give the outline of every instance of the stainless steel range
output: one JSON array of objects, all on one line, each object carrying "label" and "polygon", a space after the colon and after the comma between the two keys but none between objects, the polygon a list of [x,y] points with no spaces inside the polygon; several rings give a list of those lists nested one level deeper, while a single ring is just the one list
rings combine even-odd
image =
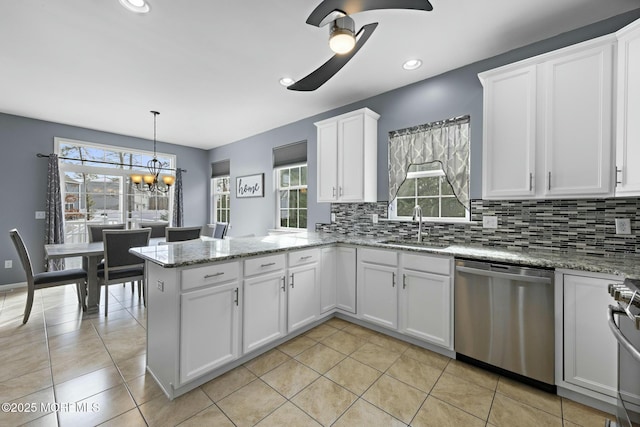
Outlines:
[{"label": "stainless steel range", "polygon": [[609,325],[618,343],[618,391],[617,422],[609,421],[607,426],[628,427],[640,427],[640,280],[634,280],[626,279],[623,284],[615,284],[609,285],[609,292],[617,302],[617,305],[610,305],[608,309]]}]

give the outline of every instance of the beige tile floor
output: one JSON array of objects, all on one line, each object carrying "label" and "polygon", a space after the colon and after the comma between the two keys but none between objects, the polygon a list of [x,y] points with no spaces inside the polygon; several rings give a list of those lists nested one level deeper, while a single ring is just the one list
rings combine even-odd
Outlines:
[{"label": "beige tile floor", "polygon": [[187,426],[441,426],[603,426],[607,415],[571,401],[530,388],[505,378],[335,318],[239,367],[170,402],[145,371],[145,309],[129,287],[110,286],[109,317],[99,314],[88,316],[78,311],[75,289],[71,286],[38,291],[28,325],[20,324],[26,297],[24,290],[0,292],[0,402],[21,404],[22,412],[0,412],[0,425],[67,426],[109,425],[114,426],[174,425]]}]

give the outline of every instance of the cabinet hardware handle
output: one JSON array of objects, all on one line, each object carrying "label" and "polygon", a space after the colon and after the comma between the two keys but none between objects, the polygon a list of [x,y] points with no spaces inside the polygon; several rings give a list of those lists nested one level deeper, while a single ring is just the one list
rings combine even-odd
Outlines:
[{"label": "cabinet hardware handle", "polygon": [[235,291],[235,301],[234,301],[236,306],[240,305],[239,304],[239,288],[236,288]]},{"label": "cabinet hardware handle", "polygon": [[406,274],[403,274],[403,289],[406,289]]},{"label": "cabinet hardware handle", "polygon": [[291,274],[290,279],[290,284],[291,288],[294,288],[294,274]]},{"label": "cabinet hardware handle", "polygon": [[332,187],[332,194],[334,198],[336,195],[336,187]]},{"label": "cabinet hardware handle", "polygon": [[392,274],[392,287],[395,287],[396,281],[396,275],[394,271]]},{"label": "cabinet hardware handle", "polygon": [[533,173],[530,173],[529,176],[529,191],[532,191],[533,189]]},{"label": "cabinet hardware handle", "polygon": [[[616,185],[618,184],[622,184],[622,169],[620,169],[616,167]],[[620,180],[618,180],[618,176],[620,176]]]},{"label": "cabinet hardware handle", "polygon": [[310,255],[307,256],[304,256],[300,257],[300,260],[305,260],[313,257]]},{"label": "cabinet hardware handle", "polygon": [[549,171],[548,174],[548,190],[551,190],[551,171]]},{"label": "cabinet hardware handle", "polygon": [[286,276],[282,276],[281,281],[282,279],[282,286],[281,288],[283,292],[286,292],[286,283],[285,285],[286,280]]},{"label": "cabinet hardware handle", "polygon": [[339,194],[340,198],[344,194],[342,186],[339,186]]},{"label": "cabinet hardware handle", "polygon": [[204,276],[205,279],[207,279],[220,276],[224,274],[224,272],[218,272],[214,274],[209,274]]},{"label": "cabinet hardware handle", "polygon": [[264,267],[262,268],[270,266],[277,264],[274,262],[269,262],[271,263],[261,264],[261,267]]}]

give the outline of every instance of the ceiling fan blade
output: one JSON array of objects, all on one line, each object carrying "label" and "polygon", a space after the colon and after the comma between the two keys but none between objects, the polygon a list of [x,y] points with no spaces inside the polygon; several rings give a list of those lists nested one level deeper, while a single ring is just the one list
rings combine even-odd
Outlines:
[{"label": "ceiling fan blade", "polygon": [[335,55],[313,72],[297,82],[287,87],[289,90],[302,91],[314,91],[325,83],[353,58],[353,57],[366,42],[377,27],[378,23],[371,23],[362,27],[356,35],[356,44],[352,50],[347,54]]},{"label": "ceiling fan blade", "polygon": [[319,27],[329,22],[325,22],[325,18],[333,12],[340,12],[349,15],[368,10],[385,9],[408,9],[428,11],[434,10],[432,4],[427,0],[325,0],[313,10],[305,23]]}]

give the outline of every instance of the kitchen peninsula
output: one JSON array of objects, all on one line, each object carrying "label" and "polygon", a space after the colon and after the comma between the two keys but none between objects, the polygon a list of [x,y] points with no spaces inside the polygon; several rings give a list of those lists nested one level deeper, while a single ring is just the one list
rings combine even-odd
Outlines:
[{"label": "kitchen peninsula", "polygon": [[[455,358],[453,343],[453,259],[460,258],[499,262],[567,271],[579,271],[640,279],[640,266],[637,257],[600,257],[552,252],[530,252],[478,246],[440,246],[437,242],[418,244],[413,241],[389,240],[391,236],[369,237],[351,237],[337,234],[310,233],[190,242],[131,249],[134,253],[147,261],[147,368],[171,400],[336,315]],[[395,302],[365,292],[361,286],[362,260],[383,266],[380,270],[371,270],[374,278],[388,273]],[[416,299],[406,289],[405,277],[418,279],[427,277],[436,302],[429,312],[438,314],[423,320],[424,306],[412,312],[411,300]],[[427,320],[433,323],[435,318],[437,323],[421,329],[415,326]],[[388,312],[384,304],[393,306],[386,324],[383,314]],[[416,296],[424,301],[423,293]]]}]

